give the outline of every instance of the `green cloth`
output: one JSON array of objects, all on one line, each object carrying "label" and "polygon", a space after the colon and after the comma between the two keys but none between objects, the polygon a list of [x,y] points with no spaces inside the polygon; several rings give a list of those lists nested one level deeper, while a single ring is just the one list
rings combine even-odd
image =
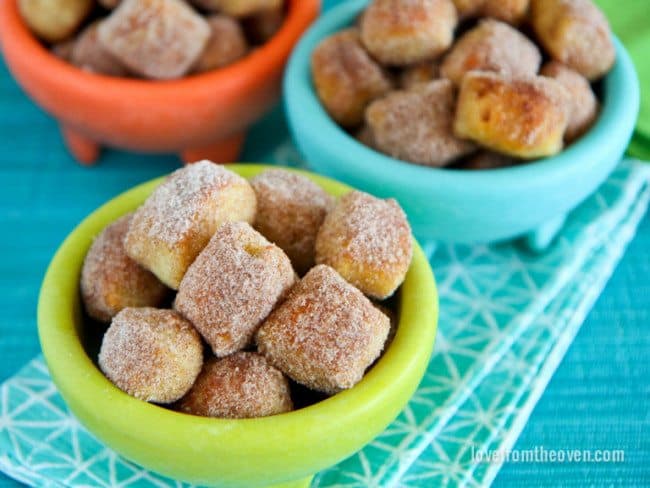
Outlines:
[{"label": "green cloth", "polygon": [[650,160],[650,0],[595,0],[609,18],[613,30],[629,51],[636,67],[641,86],[641,103],[639,117],[634,137],[628,149],[629,154],[639,159]]}]

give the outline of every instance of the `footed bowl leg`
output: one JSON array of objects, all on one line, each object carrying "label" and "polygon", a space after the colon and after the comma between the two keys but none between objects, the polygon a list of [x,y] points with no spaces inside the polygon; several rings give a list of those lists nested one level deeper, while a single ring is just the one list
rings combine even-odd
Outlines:
[{"label": "footed bowl leg", "polygon": [[547,249],[563,226],[566,219],[566,215],[561,215],[544,223],[525,236],[525,244],[532,251],[540,253]]},{"label": "footed bowl leg", "polygon": [[71,128],[66,126],[61,126],[61,130],[66,146],[75,159],[80,163],[86,165],[91,165],[95,163],[99,156],[100,152],[100,148],[99,144],[86,136]]},{"label": "footed bowl leg", "polygon": [[217,163],[229,163],[238,161],[245,138],[245,132],[241,132],[230,136],[227,138],[210,145],[194,148],[189,148],[181,152],[181,159],[187,164],[207,159]]}]

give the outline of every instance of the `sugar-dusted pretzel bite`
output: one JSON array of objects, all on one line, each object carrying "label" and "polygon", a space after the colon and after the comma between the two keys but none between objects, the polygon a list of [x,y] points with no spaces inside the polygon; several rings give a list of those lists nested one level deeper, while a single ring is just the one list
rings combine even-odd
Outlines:
[{"label": "sugar-dusted pretzel bite", "polygon": [[403,66],[434,59],[444,52],[453,43],[453,33],[458,21],[455,7],[451,0],[373,0],[366,9],[360,24],[362,42],[373,56],[383,64],[397,66]]},{"label": "sugar-dusted pretzel bite", "polygon": [[223,418],[252,418],[263,417],[291,411],[293,408],[288,381],[281,372],[269,364],[263,356],[252,352],[239,352],[221,359],[213,358],[206,362],[195,383],[185,397],[178,403],[178,409],[182,412],[200,416]]},{"label": "sugar-dusted pretzel bite", "polygon": [[108,51],[134,72],[145,77],[155,79],[171,79],[183,76],[190,70],[203,51],[210,37],[210,27],[204,18],[197,13],[182,0],[123,0],[99,26],[99,40]]},{"label": "sugar-dusted pretzel bite", "polygon": [[259,350],[271,363],[295,381],[312,389],[331,394],[350,388],[360,381],[365,371],[381,353],[390,329],[390,320],[357,289],[348,283],[333,269],[327,266],[320,265],[313,268],[291,291],[287,299],[272,313],[259,330],[256,338]]},{"label": "sugar-dusted pretzel bite", "polygon": [[570,68],[555,61],[551,61],[543,66],[540,74],[554,79],[564,86],[570,95],[569,104],[569,119],[567,129],[565,135],[565,139],[570,142],[579,137],[587,131],[595,121],[597,117],[599,109],[599,104],[588,80],[583,76]]},{"label": "sugar-dusted pretzel bite", "polygon": [[281,9],[285,0],[191,0],[198,6],[209,11],[221,12],[234,17],[246,17],[266,11]]},{"label": "sugar-dusted pretzel bite", "polygon": [[151,271],[164,283],[176,290],[186,270],[206,245],[219,226],[226,221],[254,221],[256,207],[256,199],[254,191],[246,180],[222,166],[206,161],[187,166],[174,172],[160,185],[134,214],[125,241],[125,248],[130,257]]},{"label": "sugar-dusted pretzel bite", "polygon": [[349,29],[337,33],[325,39],[317,46],[312,55],[311,62],[311,67],[315,88],[319,98],[326,110],[334,120],[345,127],[354,127],[362,124],[365,107],[373,100],[383,95],[391,89],[391,82],[384,70],[373,60],[360,43],[358,31],[354,29]]},{"label": "sugar-dusted pretzel bite", "polygon": [[126,308],[115,316],[103,339],[99,355],[99,366],[104,373],[118,388],[139,399],[156,403],[171,403],[183,397],[192,386],[201,369],[203,361],[203,346],[199,335],[189,322],[173,311],[150,308]]},{"label": "sugar-dusted pretzel bite", "polygon": [[314,265],[314,247],[317,233],[327,213],[334,206],[334,199],[318,185],[305,176],[282,169],[270,169],[252,178],[250,182],[256,193],[258,206],[254,227],[269,240],[284,250],[298,273],[302,275]]},{"label": "sugar-dusted pretzel bite", "polygon": [[217,357],[224,357],[248,346],[256,330],[293,284],[295,279],[295,273],[288,258],[281,249],[267,240],[246,222],[230,222],[222,225],[189,268],[180,284],[174,307],[196,327]]},{"label": "sugar-dusted pretzel bite", "polygon": [[127,232],[131,218],[130,214],[119,219],[105,228],[94,241],[85,258],[82,270],[80,284],[82,298],[87,312],[90,317],[103,322],[108,322],[121,310],[128,307],[159,306],[170,292],[153,274],[128,257],[123,245],[123,239]]},{"label": "sugar-dusted pretzel bite", "polygon": [[245,56],[248,50],[248,44],[241,25],[231,17],[223,15],[212,15],[206,19],[211,29],[211,33],[209,41],[194,66],[194,72],[203,72],[208,71],[226,66]]},{"label": "sugar-dusted pretzel bite", "polygon": [[531,21],[536,34],[543,47],[547,50],[551,57],[577,71],[588,79],[593,80],[600,78],[611,68],[615,60],[615,50],[609,25],[605,16],[591,0],[531,0]]},{"label": "sugar-dusted pretzel bite", "polygon": [[534,76],[538,72],[541,61],[541,54],[536,45],[520,32],[506,23],[491,19],[484,19],[478,25],[464,34],[454,45],[441,64],[440,71],[441,76],[450,79],[458,86],[461,82],[463,77],[467,72],[475,70],[492,71],[505,75],[517,76]]},{"label": "sugar-dusted pretzel bite", "polygon": [[372,133],[374,147],[395,158],[423,165],[440,167],[449,164],[456,159],[473,151],[476,147],[472,142],[458,138],[453,132],[454,109],[456,100],[455,90],[450,80],[441,79],[425,84],[420,84],[410,90],[392,92],[387,96],[372,103],[366,111],[366,122]]},{"label": "sugar-dusted pretzel bite", "polygon": [[404,280],[412,258],[412,241],[411,230],[403,210],[394,199],[383,200],[359,191],[353,191],[340,198],[333,210],[329,212],[319,231],[316,241],[316,263],[332,266],[341,276],[371,297],[382,299],[392,295]]},{"label": "sugar-dusted pretzel bite", "polygon": [[465,76],[461,85],[454,125],[454,130],[458,136],[471,139],[492,150],[524,159],[532,159],[556,154],[562,149],[564,132],[567,126],[568,118],[567,112],[568,93],[557,81],[544,77],[519,78],[515,79],[494,73],[474,71]]}]

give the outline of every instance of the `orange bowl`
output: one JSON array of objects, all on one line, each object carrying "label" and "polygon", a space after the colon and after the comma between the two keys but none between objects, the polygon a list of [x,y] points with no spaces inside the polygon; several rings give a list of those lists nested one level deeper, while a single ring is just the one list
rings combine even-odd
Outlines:
[{"label": "orange bowl", "polygon": [[318,14],[321,0],[288,0],[286,19],[282,27],[271,40],[236,63],[215,71],[171,81],[154,81],[103,76],[86,72],[54,56],[29,30],[18,11],[17,0],[1,0],[0,5],[0,44],[8,67],[19,84],[36,103],[57,119],[68,147],[79,162],[90,163],[96,161],[102,144],[140,152],[178,152],[186,162],[205,158],[221,162],[237,161],[247,128],[267,112],[279,98],[282,73],[293,46]]}]

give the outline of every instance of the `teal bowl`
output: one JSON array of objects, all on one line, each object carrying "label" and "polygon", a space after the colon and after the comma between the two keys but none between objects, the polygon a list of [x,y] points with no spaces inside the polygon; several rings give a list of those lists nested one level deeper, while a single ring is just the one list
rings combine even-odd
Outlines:
[{"label": "teal bowl", "polygon": [[313,50],[322,39],[353,24],[368,0],[350,0],[327,12],[309,29],[292,54],[284,79],[284,96],[289,124],[294,141],[312,169],[381,197],[395,197],[406,210],[417,238],[424,242],[435,241],[482,243],[526,236],[531,247],[542,249],[548,244],[568,213],[593,192],[607,177],[615,167],[623,154],[634,129],[639,107],[639,85],[632,61],[618,39],[614,39],[618,61],[602,82],[601,112],[595,125],[581,138],[558,155],[521,166],[493,170],[471,171],[430,168],[407,163],[382,154],[364,146],[338,126],[325,111],[316,94],[311,80],[310,59]]}]

